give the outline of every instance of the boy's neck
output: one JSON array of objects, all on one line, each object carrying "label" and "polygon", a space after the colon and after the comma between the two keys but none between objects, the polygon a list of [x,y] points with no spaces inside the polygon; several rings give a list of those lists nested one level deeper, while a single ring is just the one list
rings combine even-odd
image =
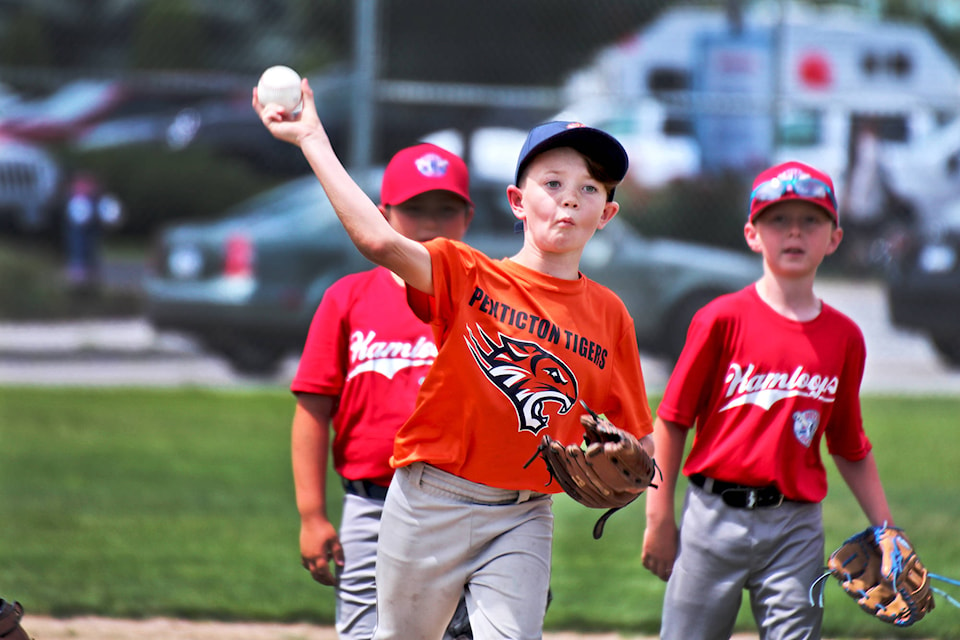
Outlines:
[{"label": "boy's neck", "polygon": [[822,309],[822,302],[813,291],[813,278],[792,279],[776,278],[766,273],[755,285],[756,290],[761,299],[777,313],[789,319],[804,322],[815,319],[820,313]]},{"label": "boy's neck", "polygon": [[580,257],[582,252],[572,252],[561,254],[546,254],[531,250],[524,246],[518,253],[510,258],[514,262],[532,270],[560,279],[569,280],[577,280],[579,276]]}]

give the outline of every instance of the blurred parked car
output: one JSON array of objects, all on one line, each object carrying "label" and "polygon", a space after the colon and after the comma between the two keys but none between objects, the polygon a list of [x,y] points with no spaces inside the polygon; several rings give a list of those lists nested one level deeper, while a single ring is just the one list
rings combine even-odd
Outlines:
[{"label": "blurred parked car", "polygon": [[61,178],[61,169],[52,156],[43,149],[34,145],[0,136],[0,220],[21,231],[32,232],[47,228],[52,221],[58,207]]},{"label": "blurred parked car", "polygon": [[169,118],[180,109],[206,99],[227,94],[225,90],[219,88],[205,89],[186,84],[182,86],[147,82],[133,82],[116,79],[84,79],[67,83],[49,95],[32,100],[24,100],[7,110],[0,121],[0,132],[20,139],[38,143],[76,143],[103,122],[110,120],[132,123],[143,117],[165,115]]},{"label": "blurred parked car", "polygon": [[892,322],[897,327],[918,331],[929,337],[933,345],[946,364],[960,369],[960,201],[956,201],[944,210],[937,223],[927,226],[896,260],[890,263],[886,283],[888,303]]},{"label": "blurred parked car", "polygon": [[204,148],[215,154],[242,159],[255,169],[262,172],[287,177],[309,173],[310,168],[299,149],[293,145],[278,144],[262,124],[250,104],[250,98],[242,100],[209,101],[180,111],[166,129],[166,143],[172,150],[190,147]]},{"label": "blurred parked car", "polygon": [[[251,105],[250,90],[257,79],[251,78],[251,87],[240,91],[223,92],[219,95],[197,96],[188,101],[181,100],[165,105],[154,103],[157,108],[147,111],[124,109],[92,123],[74,138],[75,145],[82,150],[115,148],[130,145],[151,144],[165,150],[178,151],[190,148],[202,148],[216,156],[242,160],[256,171],[288,178],[310,173],[309,166],[296,146],[278,143],[263,126]],[[333,144],[339,148],[346,147],[350,111],[349,92],[350,77],[345,70],[338,70],[310,77],[318,106],[324,114],[324,126]]]},{"label": "blurred parked car", "polygon": [[[314,311],[327,287],[341,276],[372,267],[353,246],[313,175],[288,182],[240,205],[215,222],[172,225],[158,236],[145,286],[147,318],[159,330],[172,330],[194,337],[211,350],[225,356],[237,371],[263,374],[273,371],[286,355],[300,352]],[[640,345],[648,352],[674,357],[679,353],[691,317],[698,308],[717,295],[739,289],[759,277],[760,261],[732,251],[673,241],[644,238],[617,217],[588,244],[582,260],[582,272],[619,292],[634,317]],[[514,255],[522,245],[522,236],[514,232],[515,219],[508,207],[504,182],[473,181],[471,191],[478,211],[465,240],[494,258]],[[375,199],[379,173],[362,182]]]}]

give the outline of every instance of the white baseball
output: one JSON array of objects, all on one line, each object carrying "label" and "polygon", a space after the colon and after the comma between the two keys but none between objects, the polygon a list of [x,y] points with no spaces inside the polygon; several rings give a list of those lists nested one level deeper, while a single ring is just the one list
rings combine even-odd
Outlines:
[{"label": "white baseball", "polygon": [[301,79],[298,73],[291,68],[283,65],[276,65],[265,70],[259,80],[257,87],[258,100],[261,105],[276,104],[291,112],[295,110],[301,103]]}]

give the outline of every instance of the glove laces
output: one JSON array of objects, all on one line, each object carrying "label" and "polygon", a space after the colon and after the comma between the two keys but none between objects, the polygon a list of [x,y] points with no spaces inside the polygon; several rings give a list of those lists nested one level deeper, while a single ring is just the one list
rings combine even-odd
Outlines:
[{"label": "glove laces", "polygon": [[[811,606],[823,607],[824,590],[823,586],[824,582],[833,572],[824,567],[824,572],[813,582],[808,591],[808,600]],[[899,576],[903,569],[904,557],[898,548],[894,548],[891,558],[892,564],[891,570],[893,583],[896,583]],[[942,597],[950,604],[955,607],[960,608],[960,601],[942,589],[930,584],[931,590]],[[931,580],[935,580],[956,586],[960,586],[960,581],[927,571],[927,575]],[[875,526],[870,529],[876,543],[879,544],[880,537],[883,530],[889,528],[886,522],[881,526]],[[850,536],[843,544],[847,544],[862,538],[863,532]],[[844,566],[854,559],[851,557],[845,562]],[[814,594],[819,591],[815,602]],[[861,590],[860,595],[867,595]]]}]

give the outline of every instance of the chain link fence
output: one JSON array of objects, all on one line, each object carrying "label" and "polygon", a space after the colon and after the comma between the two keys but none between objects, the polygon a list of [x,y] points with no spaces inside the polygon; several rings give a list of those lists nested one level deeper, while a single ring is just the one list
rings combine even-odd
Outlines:
[{"label": "chain link fence", "polygon": [[[920,253],[918,241],[960,205],[960,12],[954,3],[913,0],[815,0],[804,4],[782,0],[485,0],[481,2],[411,0],[0,0],[0,229],[38,235],[44,243],[59,232],[74,176],[94,176],[124,204],[125,224],[118,232],[141,244],[168,223],[213,217],[256,193],[310,171],[298,150],[269,137],[250,107],[251,92],[263,68],[284,63],[309,78],[325,125],[341,158],[356,170],[384,163],[398,148],[428,137],[465,155],[474,175],[509,182],[526,130],[549,117],[576,120],[606,129],[621,140],[630,154],[631,171],[617,193],[623,216],[648,237],[674,238],[746,252],[742,229],[752,177],[763,167],[786,159],[804,160],[829,172],[836,184],[845,234],[839,253],[827,259],[822,272],[870,280],[871,309],[881,309],[891,268]],[[937,349],[956,365],[960,331],[954,326],[941,335]],[[7,299],[22,297],[18,275]]]},{"label": "chain link fence", "polygon": [[[309,169],[299,156],[266,136],[249,107],[249,93],[262,69],[282,62],[311,78],[322,116],[343,159],[356,167],[383,163],[396,149],[437,131],[455,131],[459,151],[473,160],[474,171],[500,164],[502,176],[509,178],[520,142],[501,135],[496,147],[481,132],[505,128],[521,132],[550,116],[577,119],[610,130],[627,145],[633,167],[627,184],[618,193],[625,212],[645,233],[743,249],[741,229],[751,177],[764,166],[789,157],[813,163],[834,175],[844,208],[862,217],[846,219],[870,240],[847,257],[850,266],[868,267],[884,258],[874,241],[916,226],[945,200],[960,193],[947,177],[933,188],[939,201],[916,193],[909,179],[895,180],[931,139],[956,119],[960,81],[955,55],[944,44],[953,31],[933,3],[820,2],[806,5],[778,1],[754,2],[491,0],[482,3],[379,0],[34,0],[0,2],[0,79],[12,97],[0,107],[1,129],[52,154],[65,176],[80,169],[94,170],[119,193],[134,213],[128,231],[140,234],[167,220],[212,214],[230,202]],[[848,199],[855,163],[869,155],[867,194],[882,193],[865,204]],[[944,167],[960,156],[959,149],[942,151]],[[28,102],[60,95],[62,103]],[[86,92],[62,93],[85,82]]]}]

